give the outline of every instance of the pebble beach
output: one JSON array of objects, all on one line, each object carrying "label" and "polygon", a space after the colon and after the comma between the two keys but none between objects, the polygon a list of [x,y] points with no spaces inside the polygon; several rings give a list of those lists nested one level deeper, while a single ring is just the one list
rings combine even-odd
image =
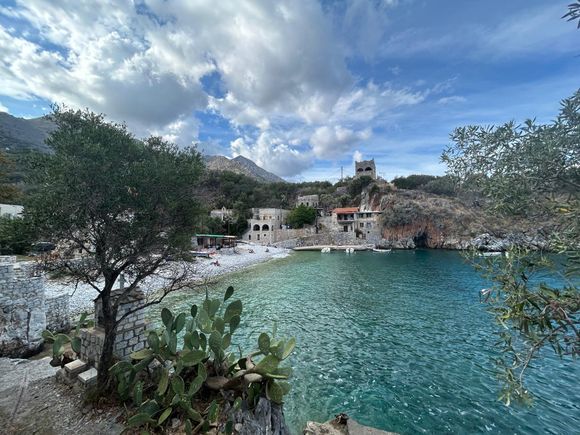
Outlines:
[{"label": "pebble beach", "polygon": [[[287,249],[250,244],[238,245],[235,249],[225,249],[218,251],[210,251],[210,258],[198,257],[194,264],[195,273],[193,278],[199,280],[212,280],[229,273],[236,272],[273,259],[287,257],[291,251]],[[70,314],[75,316],[85,312],[92,312],[94,300],[98,295],[97,291],[88,284],[80,283],[76,285],[59,280],[47,279],[45,285],[45,293],[47,298],[65,294],[71,295],[70,302]],[[163,279],[159,277],[154,277],[143,282],[140,287],[147,293],[152,293],[163,287]]]}]

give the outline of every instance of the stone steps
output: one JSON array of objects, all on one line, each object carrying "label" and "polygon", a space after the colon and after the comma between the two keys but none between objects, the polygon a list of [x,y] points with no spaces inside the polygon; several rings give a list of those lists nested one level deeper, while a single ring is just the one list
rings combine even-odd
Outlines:
[{"label": "stone steps", "polygon": [[98,376],[98,371],[94,367],[90,367],[87,363],[79,359],[77,359],[65,365],[63,371],[62,369],[59,378],[70,384],[77,383],[86,388],[95,384]]}]

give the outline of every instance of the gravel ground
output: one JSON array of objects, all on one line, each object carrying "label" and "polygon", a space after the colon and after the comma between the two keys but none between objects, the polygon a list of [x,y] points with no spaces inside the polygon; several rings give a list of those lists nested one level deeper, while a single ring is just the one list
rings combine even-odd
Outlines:
[{"label": "gravel ground", "polygon": [[0,434],[27,434],[49,435],[72,434],[100,435],[121,433],[123,426],[116,422],[122,410],[113,407],[96,409],[89,405],[83,405],[81,391],[56,382],[54,374],[58,370],[49,365],[50,357],[34,361],[0,358]]},{"label": "gravel ground", "polygon": [[[216,252],[210,259],[198,258],[195,267],[195,277],[202,280],[215,278],[221,275],[241,270],[260,263],[276,258],[283,258],[289,255],[289,249],[270,247],[251,244],[237,246],[235,252],[229,248]],[[95,289],[86,284],[71,285],[59,280],[47,280],[45,286],[46,297],[51,297],[66,293],[71,295],[70,304],[70,311],[73,316],[78,315],[84,311],[93,312],[93,301],[98,295]],[[163,284],[163,279],[158,276],[145,281],[141,287],[146,291],[151,292],[160,289]],[[214,264],[217,260],[219,265]]]}]

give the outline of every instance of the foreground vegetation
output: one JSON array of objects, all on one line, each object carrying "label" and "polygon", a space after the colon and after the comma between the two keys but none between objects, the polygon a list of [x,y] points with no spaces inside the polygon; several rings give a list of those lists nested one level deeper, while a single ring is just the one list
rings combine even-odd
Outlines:
[{"label": "foreground vegetation", "polygon": [[[502,399],[509,404],[512,399],[527,402],[532,396],[525,386],[525,373],[545,347],[551,347],[559,357],[575,360],[580,353],[580,295],[578,287],[580,268],[580,166],[580,89],[572,97],[563,101],[560,113],[554,122],[540,126],[531,120],[520,126],[512,122],[496,127],[467,126],[456,129],[452,135],[454,143],[443,155],[443,160],[448,166],[450,175],[459,186],[478,189],[488,198],[494,211],[506,216],[523,215],[536,221],[551,219],[555,224],[551,231],[550,248],[564,256],[564,264],[556,263],[542,253],[518,249],[511,252],[509,257],[500,257],[488,263],[476,263],[476,267],[495,284],[482,295],[501,328],[497,362],[503,384]],[[552,284],[534,278],[539,270],[559,278],[559,284]]]}]

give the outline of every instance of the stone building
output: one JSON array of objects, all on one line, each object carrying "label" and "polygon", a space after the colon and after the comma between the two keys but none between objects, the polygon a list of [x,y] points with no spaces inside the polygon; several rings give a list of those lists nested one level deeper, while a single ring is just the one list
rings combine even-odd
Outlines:
[{"label": "stone building", "polygon": [[366,160],[358,162],[355,162],[355,178],[363,176],[369,176],[373,179],[377,178],[376,172],[376,168],[375,164],[374,159]]},{"label": "stone building", "polygon": [[15,217],[21,216],[23,211],[24,207],[20,205],[4,204],[0,204],[0,216],[5,216],[14,218]]},{"label": "stone building", "polygon": [[220,208],[222,209],[215,209],[210,211],[210,216],[214,218],[218,218],[224,221],[228,220],[232,220],[234,215],[234,210],[232,209],[228,209],[224,207]]},{"label": "stone building", "polygon": [[320,200],[319,199],[319,195],[305,195],[303,196],[298,196],[296,202],[296,206],[304,205],[308,207],[317,208],[319,207]]},{"label": "stone building", "polygon": [[248,220],[249,228],[241,238],[244,240],[261,244],[272,244],[282,239],[284,230],[287,230],[286,219],[290,210],[271,208],[252,208],[252,218]]},{"label": "stone building", "polygon": [[361,210],[356,207],[348,207],[344,208],[338,208],[333,210],[332,215],[330,229],[334,231],[350,233],[355,233],[356,238],[366,239],[380,231],[378,219],[381,213],[380,211]]}]

